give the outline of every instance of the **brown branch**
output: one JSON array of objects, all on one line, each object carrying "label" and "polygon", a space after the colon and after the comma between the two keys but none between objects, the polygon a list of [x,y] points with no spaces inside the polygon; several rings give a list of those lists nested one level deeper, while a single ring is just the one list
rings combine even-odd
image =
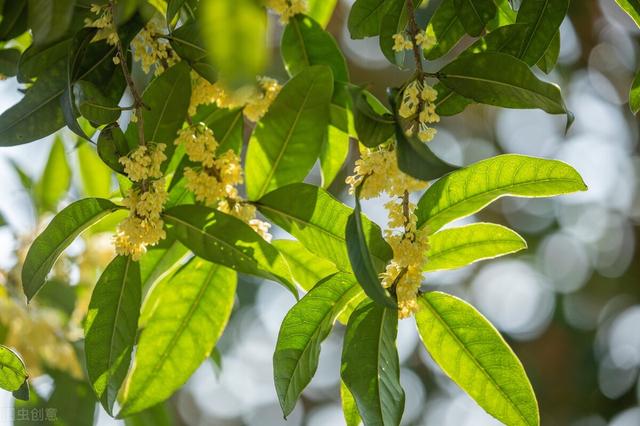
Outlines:
[{"label": "brown branch", "polygon": [[407,13],[408,17],[408,31],[411,37],[412,41],[412,45],[414,57],[415,62],[417,71],[421,74],[423,74],[422,57],[421,50],[416,41],[417,36],[421,31],[417,24],[415,14],[415,9],[413,0],[406,0]]}]

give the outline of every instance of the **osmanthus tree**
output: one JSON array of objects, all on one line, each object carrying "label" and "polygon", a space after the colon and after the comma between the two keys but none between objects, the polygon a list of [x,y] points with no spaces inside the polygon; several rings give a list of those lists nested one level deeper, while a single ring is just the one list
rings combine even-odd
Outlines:
[{"label": "osmanthus tree", "polygon": [[[24,85],[24,97],[0,116],[0,145],[9,147],[41,139],[65,127],[96,145],[98,156],[116,174],[120,190],[108,196],[83,198],[64,207],[33,242],[22,265],[22,287],[28,301],[37,300],[50,282],[50,270],[73,240],[107,216],[121,215],[112,239],[117,255],[104,269],[93,290],[84,324],[84,350],[88,382],[106,411],[123,419],[168,399],[212,352],[232,312],[238,272],[281,283],[296,298],[305,291],[283,320],[273,358],[275,389],[286,417],[317,369],[321,344],[338,320],[346,325],[340,373],[345,417],[348,424],[399,425],[404,405],[396,343],[398,319],[414,318],[426,350],[448,375],[493,417],[508,425],[539,425],[537,401],[522,365],[495,328],[469,304],[443,292],[421,292],[423,272],[455,268],[522,250],[527,244],[514,230],[486,222],[444,229],[448,223],[475,213],[502,196],[545,197],[587,190],[575,169],[557,160],[506,154],[461,167],[443,161],[429,149],[441,116],[457,115],[473,102],[508,108],[539,109],[571,118],[558,87],[538,77],[552,70],[559,55],[559,30],[570,0],[523,0],[516,11],[507,0],[442,0],[428,6],[435,10],[424,28],[415,21],[420,0],[356,0],[347,21],[352,38],[379,37],[381,50],[394,66],[415,70],[401,87],[388,88],[388,99],[380,100],[351,80],[346,62],[334,38],[325,29],[336,0],[13,0],[0,3],[1,72]],[[284,29],[279,50],[290,80],[281,83],[262,75],[269,60],[267,44],[269,10],[278,14]],[[23,394],[28,379],[25,366],[11,350],[0,348],[0,387]],[[360,158],[347,182],[356,204],[353,210],[326,191],[345,164],[352,139],[359,141]],[[361,213],[360,199],[377,197],[387,193],[389,222],[384,231]],[[271,240],[270,224],[256,217],[257,213],[295,237],[291,240]],[[322,187],[303,183],[318,159],[322,168]],[[433,71],[430,61],[446,56],[452,61]],[[410,193],[425,190],[417,205],[410,202]]]}]

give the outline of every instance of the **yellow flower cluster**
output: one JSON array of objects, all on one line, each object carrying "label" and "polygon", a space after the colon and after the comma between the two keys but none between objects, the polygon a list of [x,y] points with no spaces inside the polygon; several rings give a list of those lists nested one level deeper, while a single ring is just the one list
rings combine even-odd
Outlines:
[{"label": "yellow flower cluster", "polygon": [[165,144],[155,144],[146,146],[140,146],[127,156],[119,159],[120,163],[124,165],[125,173],[135,183],[122,203],[130,209],[130,214],[118,226],[114,240],[116,252],[121,255],[130,255],[133,260],[138,260],[146,251],[147,246],[156,244],[166,237],[161,216],[164,204],[168,196],[165,185],[165,181],[162,176],[161,165],[166,158],[164,152]]},{"label": "yellow flower cluster", "polygon": [[211,206],[217,206],[218,210],[236,217],[248,224],[267,241],[272,240],[269,232],[270,224],[255,219],[256,213],[256,207],[244,202],[240,197],[236,186],[243,183],[242,169],[239,158],[232,149],[222,154],[216,154],[218,144],[211,129],[200,123],[200,124],[180,130],[175,143],[184,146],[187,157],[193,162],[200,163],[200,168],[185,167],[184,173],[187,188],[194,193],[196,200]]},{"label": "yellow flower cluster", "polygon": [[[404,33],[400,32],[393,35],[394,44],[392,48],[394,51],[399,52],[412,49],[414,45],[411,39]],[[416,45],[426,49],[431,47],[435,44],[436,40],[434,34],[429,34],[421,31],[416,35],[415,40]]]},{"label": "yellow flower cluster", "polygon": [[138,34],[132,41],[133,55],[134,59],[141,63],[141,67],[145,73],[149,73],[152,67],[154,68],[154,75],[157,76],[161,74],[168,68],[177,63],[179,59],[168,42],[160,37],[162,34],[161,28],[156,20],[151,20]]},{"label": "yellow flower cluster", "polygon": [[265,0],[266,6],[270,8],[280,16],[280,22],[285,25],[290,19],[292,17],[298,14],[305,13],[308,8],[307,4],[305,0]]},{"label": "yellow flower cluster", "polygon": [[[436,90],[425,81],[421,81],[416,79],[409,83],[403,91],[401,104],[399,109],[399,113],[402,118],[416,120],[418,127],[417,137],[423,142],[429,142],[434,138],[437,132],[435,128],[429,126],[429,124],[439,122],[440,118],[436,111],[436,107],[435,103],[438,94]],[[407,136],[412,136],[415,131],[413,122],[406,131]]]},{"label": "yellow flower cluster", "polygon": [[106,40],[107,43],[114,46],[118,43],[119,39],[116,29],[113,23],[113,17],[110,4],[97,5],[92,3],[90,11],[98,17],[94,21],[89,18],[85,18],[85,26],[90,27],[98,28],[94,41],[102,40]]},{"label": "yellow flower cluster", "polygon": [[193,87],[189,110],[189,115],[195,115],[198,105],[205,105],[214,103],[221,108],[238,108],[243,107],[243,113],[245,117],[251,121],[256,122],[266,113],[282,88],[275,79],[264,77],[258,78],[258,87],[247,86],[233,91],[226,89],[223,84],[218,82],[212,84],[202,77],[196,76]]}]

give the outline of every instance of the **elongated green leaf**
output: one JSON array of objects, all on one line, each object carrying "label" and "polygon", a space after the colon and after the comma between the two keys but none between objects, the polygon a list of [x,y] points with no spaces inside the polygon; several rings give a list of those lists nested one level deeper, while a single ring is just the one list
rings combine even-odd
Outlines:
[{"label": "elongated green leaf", "polygon": [[32,30],[33,36],[33,44],[40,45],[55,41],[65,34],[71,23],[75,6],[76,0],[29,0],[28,15],[29,25]]},{"label": "elongated green leaf", "polygon": [[457,298],[438,291],[426,294],[419,298],[420,310],[416,316],[418,331],[425,346],[436,363],[444,370],[446,374],[476,401],[480,406],[497,419],[508,425],[539,426],[539,418],[536,398],[521,363],[495,328],[479,313],[472,306]]},{"label": "elongated green leaf", "polygon": [[118,104],[105,96],[96,85],[87,81],[77,81],[73,87],[73,98],[77,109],[81,115],[91,122],[102,125],[110,124],[118,120],[121,113],[121,109]]},{"label": "elongated green leaf", "polygon": [[2,10],[2,21],[0,21],[0,41],[5,41],[13,39],[23,33],[28,29],[27,16],[27,0],[13,0],[4,2],[4,6]]},{"label": "elongated green leaf", "polygon": [[288,74],[294,76],[307,67],[315,65],[325,65],[330,67],[335,81],[346,82],[350,81],[346,61],[335,40],[331,34],[323,29],[318,23],[308,16],[299,14],[291,18],[284,31],[281,42],[281,52]]},{"label": "elongated green leaf", "polygon": [[473,36],[477,36],[481,34],[488,22],[492,20],[496,14],[497,10],[496,6],[492,0],[454,0],[454,4],[457,12],[458,18],[463,25],[467,33]]},{"label": "elongated green leaf", "polygon": [[323,28],[327,26],[333,14],[337,1],[338,0],[308,0],[307,3],[308,8],[307,15],[314,19],[314,20],[320,24]]},{"label": "elongated green leaf", "polygon": [[499,27],[507,25],[514,24],[516,20],[516,13],[513,8],[511,0],[493,0],[497,8],[497,13],[493,20],[487,24],[487,28],[489,31],[493,31]]},{"label": "elongated green leaf", "polygon": [[373,300],[383,306],[394,308],[396,307],[396,302],[382,286],[379,275],[383,268],[376,269],[371,257],[371,253],[366,241],[361,212],[359,197],[361,186],[356,189],[355,198],[355,206],[354,210],[347,220],[345,232],[347,249],[350,262],[353,272],[364,292]]},{"label": "elongated green leaf", "polygon": [[616,2],[622,10],[623,10],[631,17],[638,27],[640,27],[640,0],[616,0]]},{"label": "elongated green leaf", "polygon": [[11,77],[16,75],[18,68],[18,64],[20,57],[20,51],[17,49],[2,49],[0,52],[0,73],[6,77]]},{"label": "elongated green leaf", "polygon": [[191,21],[172,32],[169,38],[171,45],[177,54],[190,65],[191,68],[204,78],[213,83],[217,78],[217,73],[213,65],[209,54],[205,48],[199,21]]},{"label": "elongated green leaf", "polygon": [[326,259],[315,255],[309,251],[299,242],[295,240],[273,240],[272,245],[277,248],[286,260],[290,268],[293,277],[297,284],[307,292],[323,279],[339,271],[334,264]]},{"label": "elongated green leaf", "polygon": [[161,241],[158,245],[151,247],[139,261],[140,266],[141,282],[143,290],[147,290],[159,280],[166,276],[171,274],[182,262],[188,255],[188,249],[178,241],[174,239],[166,239]]},{"label": "elongated green leaf", "polygon": [[[393,49],[394,43],[393,35],[403,32],[406,27],[408,19],[406,4],[405,0],[392,0],[390,5],[386,14],[382,17],[380,27],[379,45],[381,50],[384,55],[391,63],[400,67],[403,66],[405,54],[404,50],[397,52]],[[414,7],[418,7],[417,2],[414,2]]]},{"label": "elongated green leaf", "polygon": [[71,170],[66,158],[65,147],[60,137],[56,137],[52,145],[50,152],[44,171],[35,188],[35,192],[37,203],[39,210],[50,211],[55,211],[58,203],[66,194],[70,186],[71,180]]},{"label": "elongated green leaf", "polygon": [[552,71],[556,64],[559,58],[560,48],[560,31],[558,30],[552,40],[551,43],[540,60],[536,64],[542,71],[548,74]]},{"label": "elongated green leaf", "polygon": [[354,398],[365,425],[399,426],[404,407],[405,396],[399,382],[399,361],[396,346],[398,319],[396,310],[385,308],[370,301],[364,301],[350,317],[345,334],[343,346],[341,372],[342,379]]},{"label": "elongated green leaf", "polygon": [[435,103],[436,107],[436,113],[442,116],[448,116],[455,115],[463,111],[469,105],[473,103],[473,101],[461,96],[441,83],[437,83],[434,87],[439,94]]},{"label": "elongated green leaf", "polygon": [[570,0],[523,0],[517,15],[516,23],[527,25],[522,37],[522,42],[517,56],[530,66],[532,66],[537,63],[543,56],[551,44],[568,10]]},{"label": "elongated green leaf", "polygon": [[382,0],[356,0],[351,9],[348,19],[348,28],[352,39],[359,39],[378,35],[380,29],[381,21],[388,10],[392,1]]},{"label": "elongated green leaf", "polygon": [[640,110],[640,70],[636,75],[632,83],[632,84],[629,96],[629,103],[632,113],[637,114]]},{"label": "elongated green leaf", "polygon": [[[28,376],[24,363],[18,354],[11,349],[3,345],[0,345],[0,388],[14,393],[23,387],[27,380]],[[20,396],[24,396],[21,393]]]},{"label": "elongated green leaf", "polygon": [[23,52],[18,64],[17,78],[20,83],[25,83],[41,75],[50,69],[55,64],[67,56],[69,48],[72,39],[64,39],[46,46],[34,46],[32,45]]},{"label": "elongated green leaf", "polygon": [[91,385],[105,410],[111,414],[120,388],[128,371],[137,331],[141,302],[140,268],[137,262],[132,261],[130,257],[118,256],[107,266],[97,283],[92,295],[85,324],[85,350],[87,369]]},{"label": "elongated green leaf", "polygon": [[427,37],[435,39],[435,43],[431,43],[424,48],[425,59],[434,60],[448,53],[460,40],[465,34],[465,29],[456,12],[455,0],[443,0],[437,8],[426,29],[426,33]]},{"label": "elongated green leaf", "polygon": [[525,240],[513,230],[500,225],[488,223],[478,223],[460,227],[442,230],[429,237],[428,261],[423,270],[428,272],[440,270],[453,269],[465,266],[481,260],[489,259],[520,251],[527,247]]},{"label": "elongated green leaf", "polygon": [[72,203],[55,216],[44,231],[35,239],[26,256],[22,271],[22,282],[24,293],[29,301],[45,283],[46,277],[57,259],[62,252],[80,233],[105,216],[121,208],[106,199],[94,198],[87,198]]},{"label": "elongated green leaf", "polygon": [[342,380],[341,379],[340,393],[343,412],[344,417],[346,426],[359,426],[361,423],[361,419],[357,409],[356,402],[351,393]]},{"label": "elongated green leaf", "polygon": [[300,395],[313,377],[317,369],[321,343],[328,335],[336,319],[343,308],[357,293],[359,289],[352,274],[338,273],[319,283],[288,312],[281,325],[273,358],[275,386],[284,415],[287,416],[293,410]]},{"label": "elongated green leaf", "polygon": [[170,226],[170,233],[195,254],[209,261],[223,265],[238,271],[277,281],[282,284],[297,296],[297,291],[290,281],[290,273],[287,263],[277,250],[263,239],[248,225],[236,218],[213,209],[198,205],[182,205],[170,209],[164,213],[165,222]]},{"label": "elongated green leaf", "polygon": [[329,126],[326,139],[322,146],[319,159],[322,173],[322,187],[327,188],[331,185],[346,162],[349,152],[349,135],[334,126]]},{"label": "elongated green leaf", "polygon": [[152,291],[158,294],[150,318],[140,336],[133,365],[125,384],[119,417],[124,417],[150,407],[168,398],[185,382],[210,354],[227,324],[233,305],[237,279],[235,272],[222,266],[212,264],[201,259],[195,258],[177,272],[170,280],[162,281]]},{"label": "elongated green leaf", "polygon": [[513,154],[506,154],[484,160],[447,175],[428,188],[418,203],[417,214],[419,227],[426,226],[431,234],[446,224],[456,219],[468,216],[480,210],[493,201],[504,196],[535,197],[546,197],[587,190],[586,186],[578,173],[569,165],[560,161]]},{"label": "elongated green leaf", "polygon": [[[351,269],[346,247],[345,232],[347,221],[353,210],[337,200],[325,190],[308,184],[299,183],[290,185],[271,192],[259,200],[256,204],[262,214],[295,237],[312,253],[330,260],[342,271],[350,273]],[[382,236],[380,228],[374,223],[363,217],[363,231],[376,269],[383,269],[392,256],[391,249]]]},{"label": "elongated green leaf", "polygon": [[234,86],[254,82],[256,76],[262,72],[267,62],[266,35],[267,20],[266,11],[259,2],[252,0],[206,0],[200,2],[201,28],[204,41],[210,53],[212,63],[222,79]]},{"label": "elongated green leaf", "polygon": [[174,17],[179,14],[180,10],[184,4],[186,0],[168,0],[167,3],[166,20],[169,24],[173,21]]},{"label": "elongated green leaf", "polygon": [[314,165],[320,153],[329,121],[329,107],[333,89],[333,81],[330,69],[325,66],[319,65],[306,68],[290,80],[284,87],[265,115],[255,128],[248,147],[246,166],[247,196],[252,200],[260,199],[267,192],[291,183],[302,181]]},{"label": "elongated green leaf", "polygon": [[77,149],[78,162],[82,183],[83,192],[85,196],[92,197],[109,197],[111,190],[111,184],[112,172],[101,160],[92,146],[85,142],[80,144]]},{"label": "elongated green leaf", "polygon": [[358,139],[364,145],[368,147],[375,147],[388,141],[394,135],[396,122],[393,116],[388,110],[376,97],[366,90],[357,87],[350,90],[353,97],[353,104],[354,124]]},{"label": "elongated green leaf", "polygon": [[539,80],[532,72],[526,63],[510,55],[499,52],[484,52],[479,54],[461,56],[443,68],[440,72],[440,81],[446,86],[463,96],[481,103],[509,108],[518,108],[523,109],[538,108],[552,114],[567,114],[567,128],[573,120],[573,116],[567,109],[559,89],[556,85]]}]

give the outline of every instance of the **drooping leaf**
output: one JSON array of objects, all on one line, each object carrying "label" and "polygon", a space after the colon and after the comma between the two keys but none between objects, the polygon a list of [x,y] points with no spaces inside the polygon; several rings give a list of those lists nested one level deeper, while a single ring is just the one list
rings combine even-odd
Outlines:
[{"label": "drooping leaf", "polygon": [[333,126],[329,126],[326,139],[322,146],[319,158],[320,162],[322,178],[322,187],[326,189],[331,185],[346,162],[349,152],[349,135],[343,132],[339,129]]},{"label": "drooping leaf", "polygon": [[33,36],[33,44],[40,45],[58,40],[67,32],[72,20],[76,0],[29,0],[28,9],[28,16],[29,26],[32,30]]},{"label": "drooping leaf", "polygon": [[3,345],[0,345],[0,388],[8,391],[13,392],[16,397],[20,396],[20,399],[28,400],[28,391],[27,391],[26,399],[21,392],[17,395],[14,393],[21,389],[27,381],[28,375],[24,363],[18,354],[11,349]]},{"label": "drooping leaf", "polygon": [[296,283],[306,291],[310,290],[323,279],[339,271],[334,264],[325,258],[315,255],[309,251],[299,242],[295,240],[273,240],[272,245],[277,248],[284,257],[290,267],[291,273]]},{"label": "drooping leaf", "polygon": [[233,307],[237,278],[235,272],[222,266],[211,263],[195,258],[174,274],[170,280],[162,281],[153,290],[157,295],[150,317],[140,335],[132,368],[128,375],[125,385],[119,417],[125,417],[150,407],[168,398],[185,382],[210,354],[225,328]]},{"label": "drooping leaf", "polygon": [[366,90],[357,87],[350,90],[353,97],[353,104],[354,124],[358,139],[362,144],[368,147],[375,147],[386,142],[394,135],[396,122],[393,116],[389,111],[376,97]]},{"label": "drooping leaf", "polygon": [[137,331],[141,302],[140,265],[129,257],[117,256],[106,268],[100,277],[92,294],[85,323],[85,350],[87,370],[90,382],[97,397],[106,411],[111,414],[120,388],[128,371]]},{"label": "drooping leaf", "polygon": [[11,77],[16,75],[18,70],[18,63],[21,55],[19,49],[13,49],[9,48],[0,50],[0,73],[6,77]]},{"label": "drooping leaf", "polygon": [[430,43],[424,47],[424,52],[426,60],[434,60],[439,58],[448,53],[461,39],[465,34],[465,29],[456,12],[455,0],[443,0],[438,7],[430,20],[425,32],[428,38],[434,39],[435,43]]},{"label": "drooping leaf", "polygon": [[560,48],[560,31],[558,30],[552,40],[551,43],[540,60],[536,64],[544,73],[548,74],[552,71],[556,64],[559,58]]},{"label": "drooping leaf", "polygon": [[493,201],[504,196],[535,197],[546,197],[586,190],[586,186],[578,173],[569,165],[560,161],[513,154],[506,154],[481,161],[449,174],[430,186],[417,204],[418,227],[427,226],[430,233],[435,232],[446,224],[456,219],[468,216],[480,210]]},{"label": "drooping leaf", "polygon": [[366,294],[373,300],[380,305],[392,308],[396,308],[396,302],[382,286],[379,275],[383,270],[375,266],[366,240],[363,225],[359,196],[362,185],[356,189],[355,198],[355,207],[352,213],[348,218],[345,230],[347,251],[352,270],[358,282]]},{"label": "drooping leaf", "polygon": [[573,120],[573,116],[567,109],[559,89],[556,85],[539,80],[532,72],[526,63],[510,55],[499,52],[484,52],[479,54],[461,56],[444,67],[440,72],[439,78],[442,83],[457,93],[463,96],[481,103],[503,107],[525,109],[538,108],[552,114],[567,114],[567,128]]},{"label": "drooping leaf", "polygon": [[535,426],[540,425],[536,398],[521,363],[495,328],[479,313],[471,306],[458,298],[439,292],[430,292],[419,298],[420,309],[416,315],[418,331],[425,346],[436,363],[444,370],[446,374],[476,401],[487,412],[504,423],[510,425]]},{"label": "drooping leaf", "polygon": [[[308,184],[299,183],[290,185],[271,192],[260,199],[256,204],[261,213],[276,224],[292,235],[312,253],[330,260],[342,271],[350,272],[351,268],[346,248],[345,233],[347,221],[353,210],[337,200],[325,190]],[[380,228],[374,223],[363,217],[363,228],[366,240],[376,269],[383,269],[392,256],[391,249],[383,238]]]},{"label": "drooping leaf", "polygon": [[278,251],[261,237],[248,225],[236,218],[213,209],[198,205],[181,205],[170,209],[163,214],[165,221],[170,226],[169,231],[173,235],[196,255],[211,262],[223,265],[238,271],[258,276],[276,281],[282,284],[297,296],[297,291],[291,282],[289,269],[285,260]]},{"label": "drooping leaf", "polygon": [[356,0],[351,8],[348,19],[348,28],[352,39],[361,39],[367,37],[372,37],[378,35],[380,29],[381,21],[389,9],[390,5],[393,1],[383,0]]},{"label": "drooping leaf", "polygon": [[361,420],[356,404],[354,397],[341,379],[340,392],[341,400],[344,418],[345,420],[346,426],[358,426],[361,424]]},{"label": "drooping leaf", "polygon": [[287,416],[293,410],[300,395],[313,377],[317,369],[321,343],[328,335],[337,317],[346,304],[359,290],[352,274],[339,273],[327,278],[317,285],[295,305],[286,315],[281,325],[273,358],[275,386],[284,415]]},{"label": "drooping leaf", "polygon": [[306,68],[290,80],[284,87],[263,118],[257,124],[248,146],[246,165],[246,177],[247,193],[249,200],[257,200],[268,192],[288,184],[302,181],[311,169],[319,156],[329,121],[329,106],[333,89],[333,81],[330,69],[325,66],[319,65]]},{"label": "drooping leaf", "polygon": [[200,3],[201,29],[205,45],[208,49],[212,63],[222,79],[233,86],[237,86],[255,81],[255,77],[262,72],[267,62],[266,35],[267,20],[266,11],[259,2],[252,0],[205,0]]},{"label": "drooping leaf", "polygon": [[427,272],[459,268],[483,260],[498,257],[525,249],[527,245],[524,239],[514,231],[501,225],[486,223],[478,223],[459,227],[442,230],[429,237],[429,249],[427,253],[427,261],[423,270]]},{"label": "drooping leaf", "polygon": [[551,44],[558,31],[561,24],[568,10],[570,0],[541,1],[539,0],[523,0],[517,15],[516,23],[521,24],[526,24],[527,27],[522,36],[518,57],[531,67],[538,62],[543,56]]},{"label": "drooping leaf", "polygon": [[640,70],[636,75],[632,83],[632,84],[629,96],[629,103],[632,113],[637,114],[640,110]]},{"label": "drooping leaf", "polygon": [[78,163],[82,182],[83,195],[90,197],[100,197],[104,198],[109,197],[111,190],[111,184],[112,172],[101,160],[92,146],[85,142],[80,144],[77,148]]},{"label": "drooping leaf", "polygon": [[353,396],[364,424],[391,426],[399,426],[404,408],[405,396],[399,381],[399,362],[396,344],[398,321],[397,310],[383,307],[371,301],[364,301],[350,317],[345,334],[342,355],[341,378]]},{"label": "drooping leaf", "polygon": [[454,4],[457,12],[458,18],[463,25],[467,33],[473,36],[477,36],[481,34],[488,22],[490,22],[494,17],[497,11],[496,5],[494,4],[493,0],[454,0]]},{"label": "drooping leaf", "polygon": [[323,28],[327,26],[333,14],[334,10],[336,6],[337,0],[308,0],[307,3],[308,10],[307,11],[307,15],[312,18],[322,26]]},{"label": "drooping leaf", "polygon": [[64,249],[83,231],[108,214],[122,208],[108,200],[97,198],[87,198],[72,203],[55,216],[43,232],[33,242],[26,256],[22,271],[22,283],[24,292],[29,301],[45,283],[46,277],[57,259]]},{"label": "drooping leaf", "polygon": [[616,2],[622,10],[623,10],[629,15],[640,29],[640,0],[616,0]]},{"label": "drooping leaf", "polygon": [[36,200],[39,210],[46,211],[55,211],[58,203],[66,194],[70,186],[71,180],[71,170],[67,160],[64,143],[60,137],[56,137],[52,145],[46,165],[42,175],[36,184],[35,189]]}]

